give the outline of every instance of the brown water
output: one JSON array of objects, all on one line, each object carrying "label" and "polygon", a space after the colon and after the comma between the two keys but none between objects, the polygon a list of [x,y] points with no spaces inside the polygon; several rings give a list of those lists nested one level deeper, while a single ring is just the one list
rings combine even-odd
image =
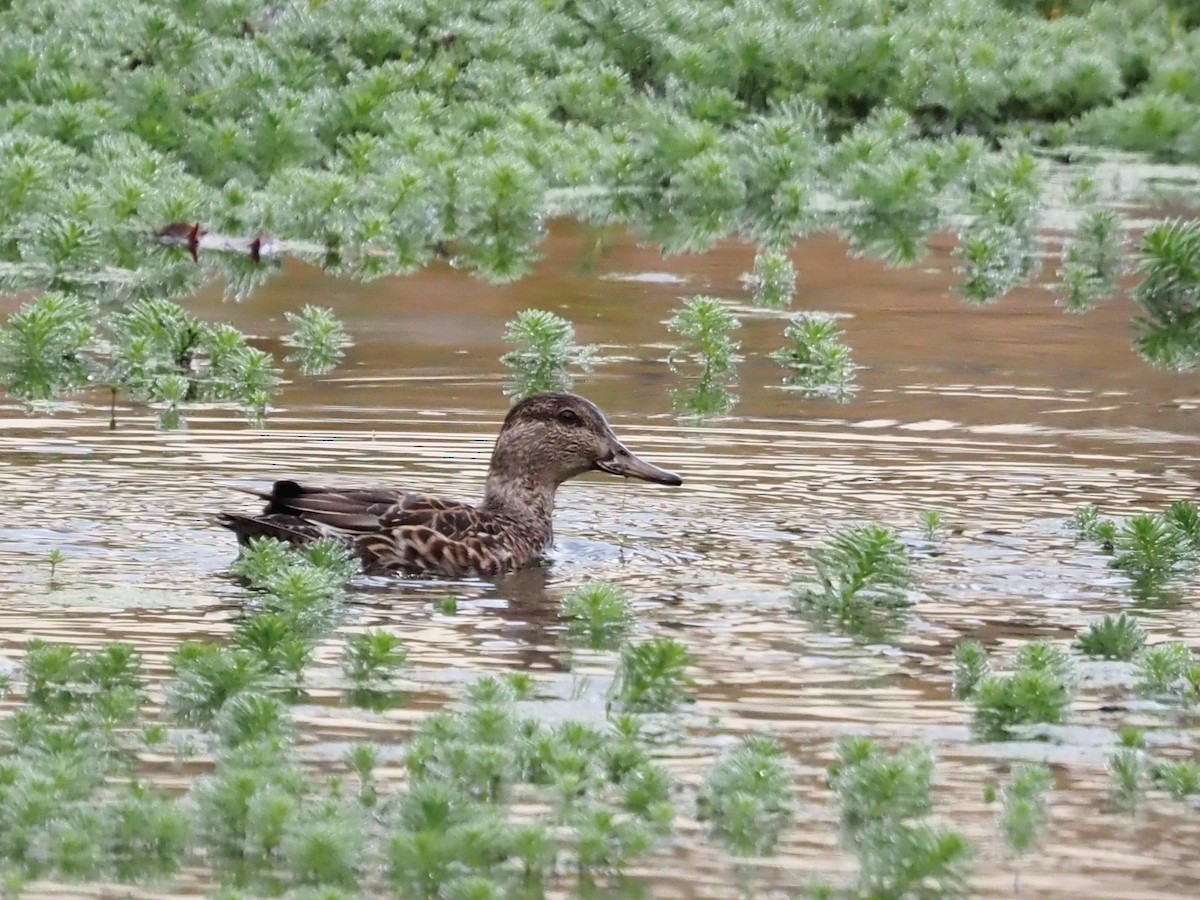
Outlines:
[{"label": "brown water", "polygon": [[[308,302],[334,306],[356,341],[345,365],[326,379],[297,379],[261,431],[220,409],[194,416],[183,433],[159,433],[146,415],[123,410],[120,428],[108,431],[106,399],[46,417],[0,412],[0,665],[12,666],[31,636],[95,646],[116,638],[136,643],[160,675],[168,652],[186,638],[222,638],[235,624],[243,591],[224,575],[234,553],[232,536],[205,521],[215,509],[253,507],[228,487],[298,476],[315,481],[381,483],[468,497],[480,492],[491,441],[506,407],[503,324],[525,307],[545,308],[572,319],[581,341],[599,344],[603,362],[575,386],[607,410],[616,430],[637,453],[684,476],[684,487],[673,489],[590,476],[561,490],[551,569],[524,573],[501,584],[372,581],[356,587],[346,627],[394,627],[410,646],[412,704],[387,715],[363,713],[338,704],[336,641],[322,649],[314,703],[297,711],[313,758],[335,759],[350,739],[400,742],[420,716],[454,696],[454,682],[489,672],[532,670],[546,695],[566,697],[585,686],[572,714],[594,716],[614,659],[567,652],[555,610],[564,593],[590,578],[612,581],[634,597],[640,637],[666,633],[685,641],[697,658],[698,702],[687,715],[688,739],[666,760],[683,784],[697,785],[716,753],[740,733],[765,732],[786,741],[795,769],[800,811],[778,859],[748,869],[751,884],[779,892],[853,870],[837,848],[836,812],[823,778],[840,735],[873,734],[889,745],[925,741],[937,752],[937,814],[965,831],[978,847],[978,895],[1010,896],[1014,879],[982,787],[1006,778],[1012,758],[1040,758],[1056,764],[1051,826],[1044,850],[1019,864],[1026,896],[1191,897],[1200,893],[1200,820],[1194,808],[1156,796],[1134,819],[1109,812],[1104,761],[1122,724],[1164,727],[1149,736],[1157,754],[1195,753],[1196,735],[1140,707],[1129,708],[1106,669],[1086,670],[1071,722],[1047,743],[984,746],[969,739],[970,709],[951,695],[952,648],[974,636],[1000,654],[1037,635],[1068,641],[1094,617],[1131,606],[1125,583],[1089,547],[1076,547],[1061,521],[1085,501],[1120,516],[1196,496],[1200,396],[1193,378],[1154,372],[1130,351],[1132,304],[1120,299],[1085,316],[1066,316],[1041,287],[1022,290],[996,306],[976,310],[957,301],[945,243],[916,271],[846,259],[844,245],[825,235],[803,242],[793,256],[801,277],[796,308],[841,312],[862,388],[848,405],[803,399],[779,387],[782,373],[765,354],[781,345],[785,315],[752,310],[736,277],[752,265],[752,249],[731,242],[704,256],[664,259],[625,240],[557,224],[535,276],[508,287],[487,286],[449,268],[367,284],[338,281],[293,264],[244,305],[224,304],[216,288],[194,300],[200,316],[231,319],[282,354],[283,312]],[[836,527],[873,518],[915,534],[918,513],[940,510],[955,531],[940,553],[920,563],[921,600],[888,643],[864,643],[798,618],[789,607],[787,584],[805,566],[807,550]],[[682,295],[712,293],[741,305],[743,354],[732,415],[703,424],[683,422],[672,413],[666,320]],[[646,871],[668,859],[690,872],[686,882],[657,881],[662,896],[735,896],[745,875],[685,817],[680,837]],[[1196,585],[1188,584],[1175,604],[1141,612],[1152,639],[1200,640]],[[67,555],[52,592],[43,559],[51,546]],[[437,614],[431,603],[450,589],[461,598],[456,616]]]}]

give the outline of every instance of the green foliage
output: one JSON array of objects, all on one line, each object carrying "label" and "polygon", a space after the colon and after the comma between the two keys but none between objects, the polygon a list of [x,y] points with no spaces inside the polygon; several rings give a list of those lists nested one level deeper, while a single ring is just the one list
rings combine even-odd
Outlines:
[{"label": "green foliage", "polygon": [[87,385],[90,372],[86,355],[93,342],[91,311],[85,302],[75,297],[58,293],[47,293],[26,304],[10,318],[8,327],[0,331],[0,376],[11,394],[27,402],[52,400],[62,394],[79,390]]},{"label": "green foliage", "polygon": [[772,354],[773,358],[791,372],[784,383],[807,397],[826,397],[845,402],[855,389],[853,385],[854,374],[858,367],[851,362],[849,347],[841,341],[845,333],[837,327],[835,317],[821,313],[803,313],[793,317],[784,334],[788,344]]},{"label": "green foliage", "polygon": [[573,380],[567,369],[572,365],[590,371],[596,348],[590,345],[582,346],[576,343],[574,327],[568,320],[543,310],[530,309],[522,312],[507,324],[503,339],[508,343],[515,345],[516,349],[503,355],[500,360],[513,371],[513,380],[508,393],[517,400],[539,392],[565,390],[571,387]]},{"label": "green foliage", "polygon": [[295,329],[285,342],[297,349],[285,359],[289,362],[297,364],[303,374],[324,374],[334,369],[344,356],[346,347],[351,343],[341,323],[329,308],[307,305],[298,312],[285,312],[285,317]]},{"label": "green foliage", "polygon": [[972,846],[960,833],[921,821],[932,809],[933,759],[927,749],[911,746],[889,755],[868,738],[850,737],[841,739],[838,749],[839,760],[830,768],[829,781],[839,801],[845,839],[858,858],[860,871],[852,892],[854,896],[897,896],[952,897],[968,895],[967,881],[971,870]]},{"label": "green foliage", "polygon": [[1144,648],[1134,658],[1134,667],[1138,677],[1137,689],[1143,694],[1158,700],[1190,708],[1200,701],[1200,662],[1183,643],[1172,642]]},{"label": "green foliage", "polygon": [[954,649],[955,671],[955,695],[960,698],[968,698],[973,694],[980,683],[992,673],[986,651],[979,640],[969,640],[957,644]]},{"label": "green foliage", "polygon": [[746,737],[718,760],[708,774],[698,797],[699,818],[710,821],[711,834],[735,855],[761,856],[774,854],[781,833],[792,817],[791,781],[786,768],[784,751],[773,739],[762,737]]},{"label": "green foliage", "polygon": [[371,629],[361,634],[353,635],[347,639],[342,660],[343,670],[351,681],[360,686],[379,681],[388,682],[394,678],[398,669],[406,665],[407,657],[401,637],[383,629]]},{"label": "green foliage", "polygon": [[1155,514],[1142,514],[1130,518],[1119,529],[1115,537],[1113,566],[1124,571],[1138,584],[1159,584],[1195,560],[1196,550],[1187,536],[1166,516]]},{"label": "green foliage", "polygon": [[1090,180],[1084,179],[1076,188],[1076,200],[1089,206],[1078,224],[1076,236],[1064,242],[1062,253],[1062,263],[1058,271],[1060,280],[1058,287],[1062,294],[1060,301],[1068,312],[1079,313],[1087,311],[1100,301],[1112,296],[1116,291],[1118,278],[1124,270],[1124,241],[1119,217],[1114,211],[1096,207],[1094,202],[1096,188]]},{"label": "green foliage", "polygon": [[755,255],[752,271],[741,276],[740,280],[752,293],[753,301],[756,306],[772,309],[785,309],[790,307],[796,292],[797,273],[793,264],[785,252],[760,248]]},{"label": "green foliage", "polygon": [[682,643],[670,638],[657,637],[641,643],[625,645],[622,649],[619,667],[612,687],[611,698],[623,709],[633,712],[669,712],[688,699],[687,688],[694,683],[686,670],[694,663],[691,654]]},{"label": "green foliage", "polygon": [[682,343],[674,347],[668,355],[668,362],[672,370],[684,380],[685,386],[672,393],[675,409],[683,415],[701,419],[729,413],[737,399],[728,389],[736,379],[737,352],[740,345],[731,335],[741,324],[726,304],[717,298],[697,295],[686,300],[667,321],[667,328],[682,337]]},{"label": "green foliage", "polygon": [[968,698],[975,708],[973,727],[978,736],[985,740],[1005,740],[1014,737],[1020,726],[1039,724],[1060,724],[1065,721],[1071,702],[1074,677],[1071,660],[1061,649],[1045,640],[1028,642],[1017,651],[1012,672],[1008,674],[989,674],[980,679]]},{"label": "green foliage", "polygon": [[1080,539],[1085,539],[1099,543],[1106,553],[1113,553],[1117,532],[1116,523],[1110,519],[1101,518],[1098,507],[1093,504],[1086,504],[1078,509],[1067,521],[1067,526],[1075,530]]},{"label": "green foliage", "polygon": [[1088,629],[1077,637],[1075,644],[1085,655],[1113,660],[1129,661],[1140,651],[1145,642],[1146,634],[1135,619],[1123,612],[1116,616],[1107,615],[1089,625]]},{"label": "green foliage", "polygon": [[1181,800],[1200,794],[1200,763],[1190,760],[1182,760],[1173,762],[1158,762],[1152,768],[1152,778],[1155,785],[1166,790],[1174,799]]},{"label": "green foliage", "polygon": [[1140,333],[1136,341],[1137,350],[1152,364],[1175,370],[1191,370],[1200,360],[1200,221],[1174,221],[1153,226],[1144,233],[1136,269],[1141,278],[1131,293],[1143,312],[1137,322]]},{"label": "green foliage", "polygon": [[561,609],[561,616],[567,620],[569,637],[595,649],[610,648],[616,645],[628,630],[633,620],[628,594],[615,586],[601,582],[593,582],[576,589],[564,598]]},{"label": "green foliage", "polygon": [[945,539],[948,530],[944,516],[936,510],[924,510],[919,514],[918,519],[922,535],[927,542],[934,543],[939,543]]},{"label": "green foliage", "polygon": [[911,605],[909,591],[913,578],[907,550],[892,530],[875,522],[842,530],[827,538],[823,545],[808,551],[813,573],[797,579],[793,586],[793,598],[798,610],[833,620],[851,632],[871,633],[878,614],[887,614]]},{"label": "green foliage", "polygon": [[1045,795],[1054,780],[1048,767],[1039,763],[1023,763],[1014,767],[1011,780],[1002,791],[1002,805],[999,817],[999,828],[1011,855],[1018,858],[1037,848],[1041,841],[1048,822],[1048,813]]},{"label": "green foliage", "polygon": [[1146,776],[1145,754],[1139,748],[1123,747],[1108,756],[1108,767],[1112,780],[1112,797],[1114,805],[1119,809],[1130,811],[1134,810],[1140,801]]}]

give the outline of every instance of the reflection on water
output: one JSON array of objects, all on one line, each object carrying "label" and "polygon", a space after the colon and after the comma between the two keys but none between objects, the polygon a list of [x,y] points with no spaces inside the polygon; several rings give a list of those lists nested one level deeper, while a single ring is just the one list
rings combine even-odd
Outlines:
[{"label": "reflection on water", "polygon": [[[157,674],[179,640],[227,636],[239,615],[242,590],[224,574],[236,548],[230,535],[207,521],[212,512],[250,502],[228,488],[291,476],[336,483],[380,483],[465,497],[479,496],[492,440],[506,408],[503,325],[523,308],[548,309],[574,322],[579,341],[599,346],[596,370],[575,384],[608,412],[618,434],[646,457],[685,476],[684,487],[668,492],[595,474],[562,488],[549,565],[491,583],[367,580],[356,589],[346,628],[389,627],[405,637],[413,664],[406,707],[375,716],[340,706],[336,641],[318,651],[317,691],[298,712],[316,759],[335,757],[348,739],[400,742],[418,718],[479,672],[527,669],[568,698],[577,679],[611,673],[611,657],[568,651],[556,611],[563,594],[588,579],[611,580],[633,596],[639,637],[666,632],[686,642],[698,660],[699,702],[689,716],[690,739],[668,762],[682,780],[695,783],[732,732],[766,731],[786,742],[796,769],[802,811],[777,863],[752,871],[756,883],[792,887],[848,869],[836,848],[836,818],[823,777],[838,736],[851,732],[931,744],[938,756],[937,809],[977,843],[981,894],[1010,896],[1013,879],[981,787],[1006,777],[1006,749],[971,743],[968,710],[951,692],[951,649],[968,635],[1003,653],[1035,635],[1067,641],[1094,617],[1132,605],[1125,579],[1061,525],[1085,501],[1117,517],[1197,494],[1195,381],[1150,370],[1130,351],[1129,306],[1114,302],[1085,316],[1064,317],[1042,290],[1028,289],[991,308],[971,309],[952,298],[952,261],[942,251],[919,273],[845,259],[843,247],[825,236],[806,241],[793,256],[802,284],[796,307],[837,313],[858,365],[861,390],[844,406],[781,390],[782,372],[768,354],[782,346],[788,315],[744,309],[736,407],[709,425],[675,418],[670,391],[685,389],[665,361],[673,337],[663,325],[682,297],[703,292],[744,304],[752,249],[730,243],[705,256],[664,260],[629,243],[611,246],[595,272],[575,271],[592,245],[580,229],[556,228],[539,275],[514,285],[491,288],[449,269],[367,284],[336,281],[294,265],[244,305],[225,305],[215,290],[195,300],[198,315],[232,318],[273,349],[297,300],[334,306],[356,340],[343,367],[324,379],[297,378],[262,431],[218,410],[195,416],[185,431],[165,434],[127,410],[117,431],[108,431],[106,401],[49,419],[8,410],[0,422],[0,654],[11,662],[30,636],[94,646],[117,638],[136,642]],[[1021,887],[1033,896],[1194,896],[1200,886],[1193,859],[1200,822],[1188,807],[1155,800],[1133,820],[1106,812],[1105,742],[1125,723],[1158,724],[1085,685],[1071,720],[1101,738],[1032,747],[1059,762],[1046,850],[1021,863]],[[917,567],[922,599],[883,640],[868,643],[793,613],[787,588],[812,546],[836,527],[875,518],[915,536],[922,510],[941,511],[952,535]],[[742,875],[686,822],[674,862],[703,874],[685,883],[661,882],[664,896],[731,896]],[[1194,584],[1183,584],[1176,601],[1140,616],[1152,639],[1200,640]],[[46,555],[55,546],[65,554],[52,589]],[[447,592],[460,597],[455,615],[437,609]],[[605,274],[641,272],[669,277],[609,279]]]}]

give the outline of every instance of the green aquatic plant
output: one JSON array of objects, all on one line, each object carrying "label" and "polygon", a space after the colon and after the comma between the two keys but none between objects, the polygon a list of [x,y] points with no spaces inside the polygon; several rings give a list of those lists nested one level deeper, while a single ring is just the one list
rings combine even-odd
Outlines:
[{"label": "green aquatic plant", "polygon": [[926,748],[908,747],[889,754],[868,738],[846,737],[838,743],[838,761],[829,769],[829,781],[839,801],[844,839],[859,861],[859,873],[851,892],[855,896],[896,896],[953,897],[967,895],[973,850],[969,841],[958,832],[922,821],[932,810],[933,758]]},{"label": "green aquatic plant", "polygon": [[813,573],[797,579],[793,586],[793,598],[798,607],[848,621],[877,610],[894,610],[912,605],[909,592],[913,579],[908,552],[892,530],[876,522],[844,529],[830,536],[821,546],[808,551]]},{"label": "green aquatic plant", "polygon": [[1141,308],[1142,314],[1138,321],[1139,333],[1135,345],[1142,356],[1154,365],[1175,370],[1190,370],[1200,363],[1200,309],[1195,300],[1200,287],[1200,222],[1179,220],[1152,226],[1143,234],[1136,270],[1141,277],[1131,295]]},{"label": "green aquatic plant", "polygon": [[781,833],[790,821],[792,811],[791,782],[785,763],[786,757],[781,746],[770,738],[751,736],[743,739],[716,762],[708,774],[698,796],[698,818],[709,821],[711,834],[734,854],[744,856],[766,856],[775,852]]},{"label": "green aquatic plant", "polygon": [[740,276],[740,280],[751,292],[754,304],[760,307],[779,310],[790,307],[796,292],[797,273],[789,256],[784,251],[759,248],[755,255],[752,271]]},{"label": "green aquatic plant", "polygon": [[567,620],[569,638],[597,649],[614,647],[628,630],[633,620],[629,596],[625,591],[605,582],[592,582],[571,591],[563,600],[560,615]]},{"label": "green aquatic plant", "polygon": [[1125,572],[1138,584],[1160,584],[1195,560],[1196,552],[1187,536],[1165,516],[1157,514],[1142,514],[1130,518],[1118,530],[1114,543],[1113,566]]},{"label": "green aquatic plant", "polygon": [[1138,678],[1137,689],[1140,693],[1155,699],[1188,707],[1200,702],[1200,663],[1188,647],[1177,641],[1144,648],[1133,659],[1135,672]]},{"label": "green aquatic plant", "polygon": [[671,350],[668,356],[668,363],[673,371],[683,379],[684,386],[672,392],[676,412],[700,419],[728,413],[737,401],[729,389],[736,379],[736,366],[740,344],[731,336],[741,324],[724,302],[714,297],[694,296],[683,303],[667,322],[667,328],[682,337],[682,342]]},{"label": "green aquatic plant", "polygon": [[529,309],[520,313],[507,323],[503,341],[515,345],[515,349],[504,354],[500,359],[513,373],[513,381],[508,392],[516,401],[538,392],[570,389],[573,379],[568,370],[572,365],[590,372],[596,350],[594,346],[577,344],[574,327],[570,321],[545,310]]},{"label": "green aquatic plant", "polygon": [[1192,760],[1180,760],[1171,762],[1159,762],[1152,765],[1151,776],[1154,785],[1166,790],[1175,800],[1182,800],[1200,794],[1200,763]]},{"label": "green aquatic plant", "polygon": [[457,614],[458,610],[458,597],[454,595],[447,595],[434,602],[434,607],[440,614],[451,616]]},{"label": "green aquatic plant", "polygon": [[266,690],[270,685],[270,672],[261,659],[246,650],[226,648],[202,642],[188,641],[180,645],[171,655],[170,662],[175,678],[168,691],[168,708],[181,723],[203,727],[213,722],[226,704],[241,693]]},{"label": "green aquatic plant", "polygon": [[974,707],[973,729],[982,740],[1006,740],[1012,738],[1021,726],[1040,724],[1062,724],[1066,719],[1071,702],[1074,679],[1073,665],[1069,656],[1058,647],[1045,640],[1037,640],[1023,645],[1018,649],[1011,672],[1007,674],[989,674],[982,678],[968,698]]},{"label": "green aquatic plant", "polygon": [[689,698],[688,689],[694,683],[687,670],[693,663],[693,657],[684,645],[672,638],[656,637],[644,642],[625,645],[622,649],[619,666],[612,687],[610,697],[618,707],[631,712],[669,712]]},{"label": "green aquatic plant", "polygon": [[980,683],[992,673],[987,654],[981,642],[977,640],[969,640],[958,643],[954,649],[955,673],[954,684],[955,696],[961,698],[970,698]]},{"label": "green aquatic plant", "polygon": [[1133,812],[1141,800],[1147,773],[1144,750],[1133,747],[1122,747],[1108,756],[1107,765],[1112,784],[1111,791],[1112,802],[1117,809]]},{"label": "green aquatic plant", "polygon": [[927,542],[936,544],[945,540],[948,532],[948,527],[944,516],[936,510],[924,510],[917,516],[922,536]]},{"label": "green aquatic plant", "polygon": [[285,318],[295,329],[284,341],[297,349],[285,359],[298,365],[302,373],[307,375],[324,374],[334,369],[344,357],[346,349],[351,342],[342,324],[329,308],[307,305],[296,312],[285,312]]},{"label": "green aquatic plant", "polygon": [[47,554],[46,560],[49,566],[49,584],[53,587],[56,583],[55,577],[57,568],[65,562],[66,557],[63,551],[58,548],[53,548]]},{"label": "green aquatic plant", "polygon": [[382,629],[371,629],[363,633],[349,636],[346,641],[342,659],[342,668],[348,678],[357,686],[381,682],[390,682],[396,677],[397,671],[407,664],[407,653],[399,636]]},{"label": "green aquatic plant", "polygon": [[1100,516],[1099,508],[1094,504],[1085,504],[1069,517],[1066,523],[1068,527],[1075,531],[1079,538],[1099,543],[1106,553],[1112,553],[1114,548],[1117,534],[1117,527],[1114,521]]},{"label": "green aquatic plant", "polygon": [[853,383],[857,367],[851,362],[850,349],[841,341],[845,333],[837,327],[836,318],[828,314],[812,312],[795,315],[783,333],[788,345],[772,354],[772,358],[791,372],[784,383],[807,397],[826,397],[845,402],[855,389]]},{"label": "green aquatic plant", "polygon": [[1200,551],[1200,506],[1190,501],[1175,501],[1168,509],[1164,515],[1168,522],[1182,534],[1195,551]]},{"label": "green aquatic plant", "polygon": [[1082,633],[1076,638],[1075,645],[1085,655],[1104,659],[1130,661],[1145,644],[1146,634],[1134,618],[1123,612],[1116,616],[1106,615],[1100,620],[1091,623],[1086,631]]},{"label": "green aquatic plant", "polygon": [[1065,242],[1062,251],[1062,262],[1058,271],[1060,300],[1068,313],[1085,313],[1099,302],[1113,296],[1117,289],[1117,280],[1124,270],[1125,258],[1121,221],[1113,210],[1094,208],[1084,214],[1077,228],[1077,236]]},{"label": "green aquatic plant", "polygon": [[[1011,779],[1001,792],[1002,803],[998,818],[999,828],[1011,856],[1018,859],[1037,849],[1043,839],[1049,821],[1046,794],[1053,782],[1052,773],[1046,765],[1039,763],[1024,763],[1014,766]],[[1019,871],[1014,877],[1019,879]]]}]

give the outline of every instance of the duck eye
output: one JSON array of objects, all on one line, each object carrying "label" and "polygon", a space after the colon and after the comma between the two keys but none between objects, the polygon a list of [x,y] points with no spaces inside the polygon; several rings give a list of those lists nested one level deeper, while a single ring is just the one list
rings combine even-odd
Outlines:
[{"label": "duck eye", "polygon": [[570,409],[566,409],[559,412],[558,419],[562,424],[569,426],[577,426],[581,424],[581,420],[577,413]]}]

